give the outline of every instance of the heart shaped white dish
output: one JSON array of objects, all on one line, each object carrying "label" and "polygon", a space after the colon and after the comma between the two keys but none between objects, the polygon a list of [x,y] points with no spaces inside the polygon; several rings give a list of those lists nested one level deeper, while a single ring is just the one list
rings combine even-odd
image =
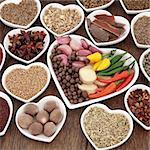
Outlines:
[{"label": "heart shaped white dish", "polygon": [[[3,18],[2,17],[0,14],[0,20],[6,25],[10,27],[17,28],[27,29],[28,28],[36,21],[40,13],[41,9],[41,5],[40,0],[34,0],[36,4],[37,10],[37,12],[35,16],[32,20],[31,22],[26,25],[21,25],[9,22],[10,21],[7,21]],[[4,6],[8,4],[13,4],[17,5],[21,3],[23,1],[21,0],[6,0],[2,2],[1,1],[0,8],[0,12]],[[9,15],[11,15],[10,13]]]},{"label": "heart shaped white dish", "polygon": [[[48,47],[50,42],[50,38],[49,34],[46,29],[42,28],[44,27],[40,27],[36,26],[38,27],[33,27],[27,30],[17,29],[12,30],[9,32],[7,34],[4,39],[4,46],[8,54],[15,59],[22,62],[27,64],[31,63],[36,60],[46,51]],[[17,56],[14,54],[9,50],[9,46],[11,45],[9,37],[11,36],[12,37],[14,35],[20,34],[22,32],[21,31],[29,32],[27,31],[35,32],[39,32],[37,31],[42,32],[45,34],[44,42],[43,40],[44,45],[43,43],[43,48],[36,56],[29,60],[26,60],[18,56]]]},{"label": "heart shaped white dish", "polygon": [[0,72],[4,64],[6,57],[6,53],[4,48],[2,44],[0,42],[0,48],[2,51],[0,53],[2,54],[1,59],[2,57],[2,61],[0,63]]},{"label": "heart shaped white dish", "polygon": [[143,66],[143,62],[145,58],[145,54],[146,55],[150,53],[150,49],[148,49],[144,51],[140,57],[139,61],[140,67],[140,68],[142,71],[142,72],[149,82],[150,82],[150,75],[149,77],[145,70]]},{"label": "heart shaped white dish", "polygon": [[95,10],[101,9],[105,9],[111,5],[112,5],[115,0],[110,0],[110,2],[104,5],[98,7],[92,8],[86,8],[81,2],[81,0],[76,0],[77,2],[87,13]]},{"label": "heart shaped white dish", "polygon": [[[84,134],[92,146],[97,150],[107,150],[115,148],[125,143],[130,137],[132,133],[133,129],[133,121],[131,117],[126,111],[122,110],[110,110],[106,105],[100,104],[93,104],[85,109],[81,116],[80,122],[82,130]],[[117,141],[114,140],[115,138],[116,140],[118,136],[122,138]],[[111,143],[111,138],[113,138],[112,142]],[[110,134],[109,127],[111,131],[111,133]],[[114,127],[117,125],[117,128]],[[110,146],[105,146],[105,145],[109,145]],[[113,134],[112,132],[113,130]],[[108,140],[109,138],[109,142]]]},{"label": "heart shaped white dish", "polygon": [[120,2],[124,10],[127,14],[138,14],[138,13],[150,11],[150,9],[138,10],[128,10],[123,1],[124,0],[120,0]]},{"label": "heart shaped white dish", "polygon": [[[137,15],[132,19],[131,24],[131,33],[136,46],[140,48],[149,48],[150,46],[150,45],[143,44],[139,43],[137,39],[136,38],[134,29],[135,23],[138,23],[136,22],[140,20],[139,19],[143,18],[145,15],[145,17],[149,17],[150,19],[150,12],[144,12],[142,13],[141,13]],[[142,30],[145,28],[141,29],[140,29],[142,31],[138,31],[140,30],[138,29],[137,34],[138,32],[139,36],[142,36],[142,32],[145,33],[143,36],[143,39],[146,38],[148,39],[148,37],[144,37],[144,36],[149,36],[149,33],[147,33],[147,35],[145,35],[146,33],[144,32],[147,32]],[[148,25],[146,27],[148,31]],[[142,25],[145,27],[145,24]],[[150,23],[146,23],[148,24]]]},{"label": "heart shaped white dish", "polygon": [[[129,104],[128,101],[129,103],[128,99],[131,93],[132,93],[136,90],[142,90],[142,91],[146,90],[149,94],[150,96],[150,87],[147,86],[142,84],[137,84],[133,86],[126,92],[124,99],[124,101],[126,109],[135,121],[146,130],[150,130],[150,126],[148,126],[138,119],[134,114],[129,107]],[[137,95],[136,98],[133,100],[138,100],[138,99]],[[139,104],[140,107],[137,106],[137,108],[141,108],[141,107]],[[149,99],[150,101],[150,97],[149,95]],[[143,99],[142,101],[144,102]],[[138,109],[137,112],[139,111]],[[134,102],[132,103],[134,104]],[[134,107],[136,106],[132,106]],[[140,98],[141,100],[141,97]]]},{"label": "heart shaped white dish", "polygon": [[[113,17],[111,13],[107,11],[103,10],[98,10],[93,12],[88,15],[85,21],[85,28],[88,35],[94,44],[98,46],[104,46],[116,44],[124,40],[128,35],[130,31],[130,26],[129,21],[125,18],[121,16],[114,16],[114,19],[116,24],[120,24],[120,26],[123,25],[123,27],[118,27],[120,28],[116,27],[116,28],[119,32],[119,30],[124,30],[119,37],[115,37],[115,38],[111,40],[109,39],[108,41],[100,42],[96,41],[92,34],[90,30],[91,26],[91,25],[95,19],[99,22],[99,20],[95,18],[95,16],[104,15],[108,16],[112,16]],[[105,33],[109,35],[110,38],[110,32],[109,32]],[[104,31],[106,32],[106,30],[101,31],[101,35]],[[97,33],[99,31],[93,31]],[[104,22],[102,23],[108,23],[106,22],[108,21]],[[90,25],[88,25],[89,23],[87,22],[90,22]],[[97,27],[97,26],[98,25],[94,26]],[[96,22],[93,24],[94,25]],[[111,22],[110,20],[109,22]],[[99,29],[101,29],[100,27]],[[92,30],[94,30],[93,28]],[[115,36],[114,34],[113,36]]]},{"label": "heart shaped white dish", "polygon": [[[0,91],[0,97],[4,99],[7,103],[9,107],[9,116],[6,124],[2,132],[0,132],[0,136],[3,136],[6,132],[8,128],[12,117],[13,111],[13,105],[11,99],[4,93]],[[2,110],[1,109],[1,111],[2,111]]]},{"label": "heart shaped white dish", "polygon": [[[135,61],[135,63],[134,68],[135,72],[134,76],[132,80],[126,87],[119,91],[102,97],[95,99],[83,101],[79,103],[75,103],[75,104],[70,102],[68,97],[65,94],[62,87],[61,86],[58,80],[55,72],[54,71],[52,61],[50,58],[51,54],[52,54],[52,50],[58,46],[58,42],[56,39],[51,45],[48,51],[47,58],[47,60],[48,66],[52,75],[54,81],[56,85],[59,92],[68,108],[70,109],[74,109],[88,105],[93,103],[102,101],[113,97],[124,92],[133,85],[136,81],[138,77],[139,73],[139,68],[137,63],[135,59],[131,54],[127,53],[123,58],[125,59],[131,57],[130,59],[126,61],[125,65],[129,65],[131,62]],[[75,43],[76,47],[78,44],[76,43],[80,43],[81,40],[85,40],[88,44],[90,46],[98,50],[98,51],[102,51],[103,54],[110,53],[115,48],[99,48],[97,47],[91,42],[87,39],[81,36],[77,35],[71,35],[69,36],[76,44]],[[125,52],[125,51],[118,49],[116,49],[116,51],[115,55],[121,54]],[[71,80],[70,83],[72,86]],[[73,43],[72,46],[74,46]],[[65,61],[64,62],[65,64]]]},{"label": "heart shaped white dish", "polygon": [[50,81],[51,77],[48,67],[44,64],[40,62],[35,62],[37,63],[33,63],[27,66],[22,65],[20,64],[16,64],[11,66],[7,68],[3,74],[2,79],[2,84],[4,88],[10,95],[16,99],[21,101],[25,103],[32,101],[44,92],[48,86]]},{"label": "heart shaped white dish", "polygon": [[[47,96],[43,98],[37,103],[31,103],[25,104],[19,108],[16,114],[16,119],[15,117],[16,125],[17,127],[22,134],[31,139],[44,142],[52,142],[59,133],[63,126],[65,122],[67,114],[66,111],[65,105],[63,103],[58,97],[54,96]],[[54,134],[48,137],[43,134],[37,135],[35,136],[33,135],[26,129],[21,128],[18,122],[18,120],[21,114],[25,112],[24,111],[25,107],[29,104],[33,104],[37,106],[39,110],[39,111],[43,110],[44,106],[47,102],[55,102],[58,108],[59,108],[62,115],[63,116],[61,121],[56,125],[56,130]]]},{"label": "heart shaped white dish", "polygon": [[[72,33],[73,32],[77,30],[82,24],[84,20],[84,13],[82,9],[82,8],[77,5],[73,4],[71,4],[64,6],[58,3],[51,3],[47,5],[43,8],[43,9],[41,13],[40,18],[42,25],[50,32],[55,36],[61,36]],[[64,26],[63,26],[59,23],[63,23]],[[67,21],[69,21],[68,23],[67,25]],[[51,28],[56,27],[53,29]],[[61,19],[61,21],[58,20]],[[50,15],[53,14],[55,15]],[[60,15],[61,13],[61,17]],[[44,21],[46,20],[46,22]],[[48,26],[49,24],[49,28]],[[55,28],[55,32],[54,30]],[[64,11],[66,12],[63,12]],[[45,17],[45,20],[44,19]]]}]

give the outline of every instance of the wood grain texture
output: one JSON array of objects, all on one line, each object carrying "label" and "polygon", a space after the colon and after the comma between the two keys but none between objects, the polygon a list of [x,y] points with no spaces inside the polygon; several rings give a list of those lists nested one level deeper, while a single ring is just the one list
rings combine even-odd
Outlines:
[{"label": "wood grain texture", "polygon": [[[83,134],[80,127],[80,116],[85,108],[78,109],[74,110],[67,110],[68,114],[66,122],[64,126],[59,134],[53,142],[48,144],[31,140],[22,135],[18,130],[15,124],[15,115],[16,111],[23,103],[19,102],[13,98],[12,99],[14,106],[14,111],[12,120],[8,130],[5,136],[0,137],[0,150],[93,150],[93,148],[86,139]],[[134,124],[135,128],[133,133],[131,137],[125,144],[115,150],[150,150],[150,132],[145,131],[144,129],[135,123]],[[122,42],[117,44],[110,47],[115,47],[126,50],[132,54],[138,61],[141,54],[142,54],[143,50],[138,49],[135,45],[132,39],[131,34]],[[105,101],[104,104],[108,105],[111,109],[120,108],[125,109],[124,107],[123,100],[125,93]],[[130,20],[134,17],[126,14],[123,10],[119,2],[117,1],[111,6],[107,9],[114,15],[120,15],[125,17]],[[53,81],[53,79],[45,92],[38,98],[34,101],[38,101],[46,95],[53,95],[60,96]],[[75,0],[41,0],[42,4],[42,7],[51,2],[60,2],[63,4],[75,3]],[[6,33],[12,29],[7,27],[0,22],[0,42],[3,42],[3,39]],[[3,69],[0,74],[2,75],[3,71],[9,66],[16,63],[20,63],[7,55],[7,58]],[[84,23],[81,28],[75,33],[81,35],[88,37],[86,33],[84,27]],[[140,75],[137,83],[142,83],[148,85],[147,81],[144,77],[140,71]],[[46,52],[38,61],[46,63]],[[41,25],[38,19],[33,26],[37,25]],[[4,90],[0,82],[0,90],[4,92]],[[52,35],[51,35],[52,42],[54,39]]]}]

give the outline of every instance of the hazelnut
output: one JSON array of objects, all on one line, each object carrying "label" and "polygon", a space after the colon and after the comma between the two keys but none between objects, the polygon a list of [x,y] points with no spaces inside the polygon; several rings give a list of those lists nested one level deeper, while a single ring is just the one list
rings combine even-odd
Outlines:
[{"label": "hazelnut", "polygon": [[29,104],[25,106],[24,111],[25,113],[30,115],[35,116],[38,112],[39,110],[37,106],[33,104]]},{"label": "hazelnut", "polygon": [[52,122],[47,122],[44,126],[44,135],[49,137],[50,136],[51,136],[55,133],[56,129],[56,125]]},{"label": "hazelnut", "polygon": [[21,114],[18,119],[18,123],[20,127],[24,129],[28,129],[28,127],[32,124],[33,120],[33,117],[27,114]]},{"label": "hazelnut", "polygon": [[36,116],[37,121],[43,124],[46,124],[44,123],[48,122],[49,118],[49,115],[47,111],[43,110],[42,110],[39,112],[38,113]]},{"label": "hazelnut", "polygon": [[38,135],[42,133],[43,129],[43,125],[42,124],[38,122],[36,122],[32,123],[29,127],[29,132],[33,135]]},{"label": "hazelnut", "polygon": [[46,102],[46,104],[44,106],[44,110],[48,111],[46,112],[50,112],[53,111],[56,107],[57,109],[57,105],[56,102],[52,101],[50,101]]}]

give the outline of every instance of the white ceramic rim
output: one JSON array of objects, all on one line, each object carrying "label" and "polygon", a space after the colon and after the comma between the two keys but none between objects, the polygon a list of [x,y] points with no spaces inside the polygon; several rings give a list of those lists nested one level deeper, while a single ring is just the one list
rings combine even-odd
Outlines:
[{"label": "white ceramic rim", "polygon": [[[84,134],[88,140],[96,150],[108,150],[118,147],[126,142],[130,137],[133,131],[133,121],[131,117],[126,111],[119,109],[113,110],[109,109],[106,105],[102,104],[95,104],[88,106],[83,112],[81,116],[80,122],[82,130]],[[85,129],[84,126],[84,118],[87,113],[88,113],[91,108],[95,108],[93,107],[98,107],[103,109],[109,113],[117,114],[121,114],[125,116],[127,118],[130,125],[130,128],[128,134],[124,140],[123,140],[119,143],[109,147],[103,148],[98,148],[90,138],[87,134]]]},{"label": "white ceramic rim", "polygon": [[[59,133],[63,126],[65,122],[67,114],[65,105],[64,104],[58,97],[54,96],[47,96],[43,97],[38,103],[30,103],[22,105],[17,111],[15,118],[16,125],[20,132],[25,136],[31,139],[43,142],[52,142]],[[60,108],[62,115],[63,113],[63,118],[61,122],[56,126],[58,126],[56,131],[52,136],[48,137],[44,136],[43,134],[41,135],[36,136],[32,135],[26,130],[21,128],[18,123],[18,118],[20,114],[22,114],[24,107],[29,104],[34,104],[38,106],[39,107],[38,105],[40,105],[41,108],[43,104],[44,105],[47,101],[55,101],[59,107]]]},{"label": "white ceramic rim", "polygon": [[[105,42],[96,42],[96,41],[92,35],[91,34],[88,27],[87,20],[86,18],[85,23],[85,28],[88,35],[94,44],[98,46],[104,46],[113,45],[123,41],[128,35],[130,31],[130,25],[129,21],[125,18],[121,16],[115,16],[115,19],[117,23],[121,23],[126,25],[124,26],[125,32],[117,39],[113,41]],[[92,19],[93,19],[95,15],[105,14],[108,15],[112,15],[111,13],[105,10],[98,10],[94,11],[87,16],[87,18]]]},{"label": "white ceramic rim", "polygon": [[144,16],[146,16],[150,17],[150,12],[145,12],[141,13],[137,15],[132,19],[131,24],[131,33],[136,46],[140,48],[150,48],[150,45],[139,44],[136,39],[135,37],[134,30],[134,25],[138,19]]},{"label": "white ceramic rim", "polygon": [[135,121],[146,130],[150,130],[150,125],[149,127],[147,126],[136,118],[135,116],[131,111],[128,105],[128,104],[127,100],[129,95],[131,94],[129,93],[137,89],[147,90],[149,93],[150,95],[150,88],[147,86],[143,84],[137,84],[133,86],[126,92],[124,99],[124,102],[126,109]]},{"label": "white ceramic rim", "polygon": [[[40,16],[40,20],[43,26],[51,33],[55,36],[57,37],[66,35],[71,33],[77,30],[82,24],[84,20],[85,14],[84,16],[84,12],[80,6],[74,4],[64,5],[57,3],[51,3],[47,5],[42,9]],[[51,6],[57,8],[65,9],[69,8],[71,9],[75,9],[79,11],[77,12],[79,12],[81,16],[81,20],[79,24],[75,27],[69,31],[66,32],[62,34],[58,34],[53,31],[49,28],[47,26],[43,20],[43,15],[44,17],[45,11]]]},{"label": "white ceramic rim", "polygon": [[[52,75],[52,77],[59,92],[66,105],[69,109],[74,109],[82,107],[88,105],[98,102],[103,102],[101,101],[106,100],[113,97],[118,95],[124,92],[130,88],[136,81],[138,79],[139,73],[139,67],[137,62],[134,57],[130,54],[128,52],[128,55],[132,56],[132,59],[135,60],[134,71],[135,69],[135,75],[131,82],[123,89],[118,92],[113,93],[109,95],[102,97],[103,98],[94,99],[80,103],[76,104],[71,104],[68,99],[65,95],[59,83],[52,67],[52,64],[50,58],[49,58],[51,54],[51,52],[53,48],[53,47],[57,45],[57,41],[54,41],[51,45],[48,51],[47,56],[47,63],[49,68]],[[100,48],[96,47],[93,43],[84,37],[83,37],[79,35],[68,35],[72,38],[75,38],[77,40],[81,39],[85,39],[90,45],[95,47],[103,51],[104,53],[115,49],[117,48]],[[118,49],[118,52],[124,53],[125,51]]]},{"label": "white ceramic rim", "polygon": [[42,51],[36,56],[30,60],[26,60],[17,56],[11,52],[10,51],[8,48],[9,44],[10,46],[10,41],[8,36],[10,35],[13,36],[11,35],[15,35],[19,33],[20,33],[21,30],[23,30],[23,29],[14,29],[7,33],[5,37],[3,42],[4,46],[5,49],[10,56],[15,59],[26,64],[29,64],[33,62],[39,58],[44,54],[48,47],[50,42],[50,36],[46,29],[42,27],[38,26],[34,26],[36,27],[29,28],[28,30],[24,30],[25,31],[45,31],[43,32],[47,35],[46,36],[44,40],[45,44],[44,42],[44,47]]},{"label": "white ceramic rim", "polygon": [[2,61],[0,65],[0,72],[4,64],[6,57],[6,53],[4,48],[2,44],[0,42],[0,47],[2,50],[3,58],[2,56]]},{"label": "white ceramic rim", "polygon": [[8,128],[11,121],[12,116],[13,112],[13,105],[11,100],[9,96],[4,93],[0,91],[0,97],[2,98],[8,103],[10,111],[9,117],[5,127],[3,131],[1,133],[0,131],[0,136],[6,135],[5,134]]},{"label": "white ceramic rim", "polygon": [[114,3],[115,0],[112,0],[108,3],[104,5],[98,7],[92,8],[88,8],[88,9],[84,7],[82,3],[81,4],[80,0],[76,0],[79,5],[88,13],[99,9],[106,9],[107,8]]},{"label": "white ceramic rim", "polygon": [[150,48],[148,49],[141,54],[143,55],[141,55],[139,60],[140,68],[142,72],[149,82],[150,82],[150,75],[149,77],[145,70],[143,66],[143,61],[146,54],[150,53]]},{"label": "white ceramic rim", "polygon": [[128,10],[125,5],[123,1],[124,0],[120,0],[121,5],[126,13],[129,14],[136,14],[144,12],[150,11],[150,9],[138,10]]},{"label": "white ceramic rim", "polygon": [[[22,102],[27,103],[32,101],[42,94],[47,88],[50,82],[51,76],[51,75],[47,66],[43,63],[39,62],[34,62],[36,63],[33,63],[29,65],[25,66],[26,65],[16,64],[12,65],[7,68],[4,72],[2,76],[2,85],[8,94],[10,95],[16,99]],[[5,80],[8,74],[13,70],[17,68],[19,68],[26,69],[26,70],[30,68],[32,66],[40,66],[44,68],[47,73],[47,82],[43,88],[42,88],[40,92],[39,92],[31,98],[27,100],[26,100],[15,95],[8,90],[6,85]]]},{"label": "white ceramic rim", "polygon": [[[9,22],[5,20],[1,17],[1,14],[0,16],[0,20],[6,25],[10,27],[17,28],[27,29],[28,28],[36,21],[40,13],[41,9],[41,5],[40,0],[35,0],[35,1],[37,4],[37,9],[38,11],[35,17],[34,18],[28,25],[24,26],[12,23]],[[0,11],[4,5],[9,3],[13,3],[17,4],[21,2],[23,0],[6,0],[0,3]]]}]

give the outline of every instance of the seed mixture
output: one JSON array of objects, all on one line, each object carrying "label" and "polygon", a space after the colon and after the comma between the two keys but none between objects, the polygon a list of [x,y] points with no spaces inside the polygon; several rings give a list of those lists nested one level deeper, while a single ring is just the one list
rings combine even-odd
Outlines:
[{"label": "seed mixture", "polygon": [[0,13],[1,13],[1,17],[5,20],[11,23],[12,23],[24,26],[28,25],[34,18],[36,15],[38,10],[37,9],[37,5],[35,1],[33,0],[23,0],[18,4],[12,3],[6,4],[3,6]]},{"label": "seed mixture", "polygon": [[134,30],[135,38],[136,38],[138,43],[146,45],[150,45],[150,35],[149,37],[150,33],[150,17],[146,16],[142,16],[144,17],[139,18],[134,25]]},{"label": "seed mixture", "polygon": [[62,34],[72,29],[79,24],[81,20],[81,16],[79,12],[77,11],[79,10],[73,9],[68,9],[62,10],[58,8],[49,7],[46,11],[44,16],[43,19],[48,28],[49,28],[54,32],[58,34]]},{"label": "seed mixture", "polygon": [[130,109],[135,116],[147,126],[150,126],[150,93],[146,90],[138,89],[136,90],[131,92],[128,98],[128,104]]},{"label": "seed mixture", "polygon": [[128,10],[140,10],[149,9],[150,7],[150,0],[123,0],[124,3]]},{"label": "seed mixture", "polygon": [[27,100],[31,98],[35,95],[46,85],[47,81],[47,76],[48,76],[46,71],[43,67],[39,66],[33,66],[26,70],[19,68],[20,69],[15,69],[9,73],[6,77],[5,83],[8,90],[13,94],[17,96],[26,100]]},{"label": "seed mixture", "polygon": [[87,114],[85,115],[84,122],[84,126],[86,131],[88,135],[98,148],[103,148],[107,147],[112,146],[119,143],[123,140],[125,139],[128,134],[129,130],[129,123],[127,118],[121,114],[111,114],[107,112],[103,109],[102,108],[94,107],[95,108],[91,108]]},{"label": "seed mixture", "polygon": [[34,32],[30,31],[26,31],[22,30],[19,32],[21,32],[20,34],[16,34],[12,36],[9,36],[10,45],[9,46],[9,51],[11,52],[15,55],[25,60],[30,60],[32,59],[40,53],[44,48],[44,44],[45,44],[44,40],[46,36],[47,35],[43,32],[45,31],[36,31]]},{"label": "seed mixture", "polygon": [[144,68],[148,76],[150,77],[150,52],[144,56],[143,65]]},{"label": "seed mixture", "polygon": [[80,0],[84,7],[87,8],[93,8],[97,7],[102,6],[110,2],[112,0]]}]

